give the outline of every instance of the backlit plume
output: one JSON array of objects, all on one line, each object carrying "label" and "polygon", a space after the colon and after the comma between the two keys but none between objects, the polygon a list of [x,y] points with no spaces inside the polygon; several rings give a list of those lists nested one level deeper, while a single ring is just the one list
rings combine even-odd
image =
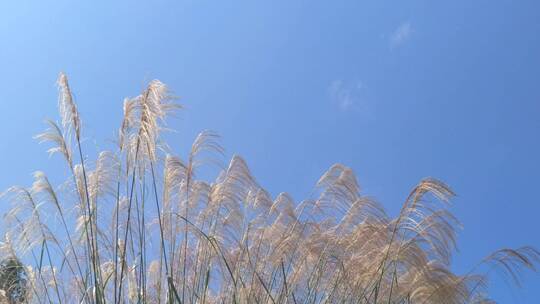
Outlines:
[{"label": "backlit plume", "polygon": [[[332,165],[314,185],[312,196],[297,201],[287,193],[270,193],[259,184],[243,158],[235,154],[227,165],[222,163],[225,154],[216,133],[204,130],[195,139],[190,151],[177,151],[166,146],[161,137],[167,115],[179,108],[166,85],[155,79],[138,95],[124,100],[116,147],[93,156],[85,154],[80,116],[66,75],[61,73],[58,79],[60,123],[49,121],[49,129],[36,139],[50,144],[49,154],[60,154],[66,162],[67,180],[56,187],[44,172],[36,172],[30,187],[11,187],[2,195],[13,207],[5,216],[5,234],[0,250],[3,255],[15,257],[24,265],[25,281],[17,281],[27,303],[303,303],[419,304],[426,303],[492,303],[487,294],[488,275],[495,269],[519,285],[521,269],[537,270],[540,254],[535,248],[503,249],[489,255],[468,273],[454,273],[449,265],[456,248],[458,221],[449,210],[454,193],[445,183],[432,178],[422,179],[400,203],[401,211],[395,216],[389,216],[379,202],[364,193],[352,169],[342,164]],[[16,304],[14,291],[1,290],[0,298]],[[212,180],[204,178],[212,172],[217,176]]]}]

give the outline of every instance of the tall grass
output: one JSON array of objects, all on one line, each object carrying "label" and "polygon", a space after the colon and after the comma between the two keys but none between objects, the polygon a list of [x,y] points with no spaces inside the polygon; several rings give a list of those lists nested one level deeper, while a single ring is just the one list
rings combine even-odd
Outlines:
[{"label": "tall grass", "polygon": [[488,303],[486,284],[492,269],[499,269],[518,284],[520,269],[535,269],[540,253],[531,247],[500,250],[488,256],[467,274],[457,275],[450,270],[451,257],[456,245],[456,229],[460,224],[447,209],[454,192],[446,184],[434,179],[423,179],[407,196],[397,217],[389,217],[379,203],[363,194],[351,169],[341,164],[334,165],[323,174],[309,199],[297,202],[284,192],[274,198],[258,184],[241,157],[235,155],[214,181],[200,180],[197,175],[202,165],[215,163],[223,153],[216,134],[207,131],[200,133],[184,158],[174,154],[159,138],[167,115],[178,108],[165,85],[155,79],[139,96],[126,99],[115,151],[102,151],[93,162],[85,153],[79,114],[66,76],[61,74],[58,81],[61,123],[49,121],[49,129],[36,139],[53,144],[49,151],[64,158],[70,178],[59,187],[54,187],[44,173],[38,171],[30,188],[12,187],[3,194],[12,201],[12,210],[4,217],[7,230],[1,250],[4,256],[18,257],[25,263],[27,294],[24,298],[34,303],[318,303]]}]

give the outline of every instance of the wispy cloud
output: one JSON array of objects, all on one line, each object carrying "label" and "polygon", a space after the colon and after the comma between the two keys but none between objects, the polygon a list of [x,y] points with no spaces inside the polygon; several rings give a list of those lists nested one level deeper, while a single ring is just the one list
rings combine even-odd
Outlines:
[{"label": "wispy cloud", "polygon": [[341,110],[347,110],[351,108],[355,102],[353,95],[353,92],[351,87],[345,85],[342,80],[334,80],[331,84],[329,88],[329,93],[330,97],[334,103],[336,103]]},{"label": "wispy cloud", "polygon": [[403,23],[391,34],[390,39],[390,48],[394,48],[398,47],[403,44],[410,39],[411,36],[413,32],[413,29],[411,23],[407,21]]},{"label": "wispy cloud", "polygon": [[372,116],[373,110],[366,92],[367,86],[362,81],[346,82],[340,79],[332,81],[328,89],[328,93],[331,100],[342,111],[357,111],[367,115],[368,116]]}]

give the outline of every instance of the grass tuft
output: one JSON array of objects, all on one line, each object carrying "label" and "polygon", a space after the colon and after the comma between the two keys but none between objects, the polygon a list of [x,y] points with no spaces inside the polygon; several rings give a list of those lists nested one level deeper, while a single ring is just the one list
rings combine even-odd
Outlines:
[{"label": "grass tuft", "polygon": [[503,249],[489,255],[467,274],[459,275],[450,271],[450,261],[456,245],[456,229],[461,225],[448,209],[454,193],[447,185],[433,178],[424,179],[408,194],[397,217],[389,217],[380,204],[362,193],[353,171],[342,164],[335,164],[324,173],[314,188],[312,196],[298,203],[284,192],[274,198],[259,185],[241,156],[234,156],[213,181],[201,180],[197,174],[201,166],[214,165],[223,154],[218,135],[205,130],[198,136],[183,160],[181,155],[173,153],[159,138],[167,115],[179,108],[166,85],[154,79],[136,98],[125,98],[116,151],[101,151],[93,162],[84,153],[80,118],[66,74],[61,74],[58,81],[60,91],[59,104],[61,123],[48,121],[49,129],[35,138],[52,145],[48,153],[62,155],[70,177],[62,187],[54,188],[44,172],[37,172],[31,187],[12,187],[2,194],[13,203],[5,218],[6,230],[0,251],[7,259],[0,266],[0,298],[8,303],[290,303],[298,304],[331,303],[391,304],[412,303],[489,303],[486,293],[488,278],[494,269],[500,270],[519,286],[521,269],[537,270],[540,254],[535,248]]}]

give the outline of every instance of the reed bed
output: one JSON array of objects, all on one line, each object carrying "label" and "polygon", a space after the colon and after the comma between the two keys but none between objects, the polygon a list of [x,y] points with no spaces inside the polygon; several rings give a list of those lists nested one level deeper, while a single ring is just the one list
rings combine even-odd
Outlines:
[{"label": "reed bed", "polygon": [[240,156],[233,156],[214,181],[201,180],[197,174],[204,165],[211,165],[224,155],[218,136],[210,131],[201,132],[184,158],[170,150],[160,138],[166,116],[180,108],[164,84],[154,79],[138,96],[124,100],[124,113],[114,151],[102,151],[93,160],[85,154],[80,116],[66,75],[62,74],[58,78],[60,122],[48,121],[49,129],[35,138],[51,145],[48,152],[64,158],[69,179],[59,186],[53,186],[44,172],[36,172],[31,187],[12,187],[2,195],[12,203],[12,208],[5,216],[6,231],[0,250],[7,262],[0,266],[0,298],[7,303],[360,303],[492,303],[486,293],[489,274],[496,268],[518,284],[521,269],[535,269],[540,253],[533,248],[503,249],[488,256],[468,273],[460,275],[451,272],[450,263],[456,244],[456,232],[459,222],[447,209],[454,194],[443,182],[430,178],[420,181],[406,198],[398,215],[390,218],[378,202],[363,194],[352,170],[341,164],[332,165],[322,176],[308,199],[296,202],[285,192],[273,197],[259,185]]}]

